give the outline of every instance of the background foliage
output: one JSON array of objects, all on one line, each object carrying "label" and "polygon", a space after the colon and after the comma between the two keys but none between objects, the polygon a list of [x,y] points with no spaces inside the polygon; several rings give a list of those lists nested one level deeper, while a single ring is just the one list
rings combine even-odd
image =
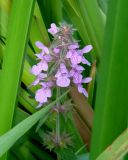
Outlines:
[{"label": "background foliage", "polygon": [[[50,160],[55,160],[58,154],[62,160],[81,160],[86,159],[97,160],[122,159],[126,155],[125,159],[127,159],[128,145],[128,134],[127,130],[118,138],[117,138],[127,127],[127,104],[128,90],[127,86],[128,76],[127,68],[128,60],[127,53],[128,49],[127,40],[128,28],[127,0],[88,0],[36,0],[38,1],[30,0],[25,1],[19,0],[1,0],[0,3],[0,136],[0,160],[29,160],[41,160],[45,159]],[[91,70],[85,66],[85,75],[89,75],[94,78],[91,83],[87,86],[89,94],[88,100],[81,95],[73,88],[69,93],[75,105],[74,110],[70,114],[66,115],[67,118],[66,125],[63,117],[61,117],[62,130],[65,129],[73,135],[73,147],[50,151],[46,147],[42,146],[44,137],[46,130],[51,131],[55,123],[55,114],[50,111],[56,101],[67,97],[67,93],[39,111],[35,109],[37,104],[34,99],[34,91],[37,89],[28,87],[34,79],[30,72],[30,68],[35,62],[34,54],[39,51],[35,46],[35,41],[39,40],[49,47],[52,38],[48,35],[47,30],[53,22],[57,23],[66,21],[74,26],[77,30],[75,37],[80,40],[81,47],[87,44],[93,44],[93,51],[86,58],[90,60],[92,64]],[[93,112],[95,113],[94,120],[94,125],[92,125],[93,117]],[[8,157],[5,152],[9,149]],[[107,150],[106,148],[112,143],[112,144]],[[91,138],[91,147],[90,145]]]}]

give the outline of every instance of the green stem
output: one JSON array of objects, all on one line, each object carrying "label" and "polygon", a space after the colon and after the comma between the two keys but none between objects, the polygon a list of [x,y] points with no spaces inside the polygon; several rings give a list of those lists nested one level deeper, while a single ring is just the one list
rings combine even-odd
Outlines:
[{"label": "green stem", "polygon": [[[60,116],[59,109],[56,115],[56,135],[57,145],[61,144],[60,143]],[[60,94],[60,88],[57,88],[57,90],[56,99]],[[57,105],[57,108],[59,108],[59,104],[60,106],[59,100],[56,105]],[[57,160],[60,160],[60,157],[57,153]]]},{"label": "green stem", "polygon": [[[57,144],[61,143],[60,142],[60,118],[59,109],[56,115],[56,134]],[[60,94],[60,88],[57,88],[57,92],[56,96],[58,97]],[[57,109],[59,106],[59,102],[57,102]]]},{"label": "green stem", "polygon": [[59,111],[56,116],[56,132],[57,144],[61,143],[60,142],[60,116]]}]

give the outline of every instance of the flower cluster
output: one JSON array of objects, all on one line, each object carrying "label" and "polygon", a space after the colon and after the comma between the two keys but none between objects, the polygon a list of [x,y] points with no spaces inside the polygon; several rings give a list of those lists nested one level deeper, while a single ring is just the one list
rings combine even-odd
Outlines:
[{"label": "flower cluster", "polygon": [[79,45],[77,41],[73,39],[73,34],[74,30],[71,25],[63,24],[59,26],[61,27],[58,27],[53,23],[48,31],[54,38],[49,48],[45,46],[45,45],[38,41],[37,40],[36,45],[41,51],[41,52],[34,55],[37,57],[38,63],[31,68],[31,73],[35,75],[36,77],[35,81],[31,84],[34,85],[32,86],[39,85],[42,87],[36,91],[35,98],[38,103],[39,101],[39,106],[37,107],[41,107],[44,103],[46,103],[48,100],[52,95],[52,88],[56,86],[57,87],[68,87],[73,84],[75,84],[78,89],[79,92],[84,94],[88,98],[88,94],[86,90],[83,86],[82,84],[90,82],[92,78],[90,77],[83,78],[82,73],[85,67],[81,66],[82,63],[90,66],[90,62],[84,57],[84,55],[92,50],[92,46],[90,45],[85,46],[83,49],[79,49]]}]

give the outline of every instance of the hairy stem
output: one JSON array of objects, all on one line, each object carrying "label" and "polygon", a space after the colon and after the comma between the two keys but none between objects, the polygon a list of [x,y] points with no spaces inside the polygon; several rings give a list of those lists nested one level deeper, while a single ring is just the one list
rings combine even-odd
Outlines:
[{"label": "hairy stem", "polygon": [[[59,109],[56,115],[56,135],[57,143],[59,146],[60,140],[60,118]],[[60,94],[60,88],[57,88],[57,92],[56,96],[58,97]],[[59,102],[57,102],[57,108],[59,108]]]}]

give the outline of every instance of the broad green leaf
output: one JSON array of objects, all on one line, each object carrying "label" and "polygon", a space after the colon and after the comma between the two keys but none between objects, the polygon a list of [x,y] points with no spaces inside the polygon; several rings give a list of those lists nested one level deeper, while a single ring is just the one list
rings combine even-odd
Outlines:
[{"label": "broad green leaf", "polygon": [[[20,80],[20,76],[22,68],[24,54],[27,38],[32,11],[34,4],[34,0],[23,1],[19,0],[19,1],[14,0],[13,3],[10,20],[9,24],[8,31],[7,43],[3,60],[1,76],[0,89],[1,90],[0,95],[0,135],[1,135],[10,129],[12,124],[13,115],[14,109],[16,102],[17,93]],[[0,158],[0,160],[5,160],[6,158],[6,153],[4,156]],[[5,30],[5,35],[6,33],[6,28]],[[3,26],[6,26],[7,22],[6,24]]]},{"label": "broad green leaf", "polygon": [[21,122],[9,131],[0,137],[0,157],[13,145],[16,141],[30,129],[40,118],[44,116],[45,118],[45,116],[55,104],[57,102],[70,91],[65,92],[62,96],[61,96],[44,108],[43,108],[39,111],[30,116]]},{"label": "broad green leaf", "polygon": [[114,160],[120,160],[124,157],[127,152],[128,154],[128,129],[126,129],[111,145],[102,153],[98,156],[99,157],[95,159],[98,160],[111,160],[109,159]]},{"label": "broad green leaf", "polygon": [[99,69],[98,85],[96,98],[95,113],[94,123],[91,148],[91,160],[94,160],[107,146],[111,144],[114,139],[127,127],[128,107],[127,108],[128,90],[128,84],[127,86],[128,78],[128,73],[127,69],[128,61],[128,38],[127,40],[128,34],[128,19],[127,8],[128,2],[127,0],[123,1],[119,0],[111,0],[109,5],[107,18],[106,31],[104,41],[104,47],[103,54],[100,60]]}]

